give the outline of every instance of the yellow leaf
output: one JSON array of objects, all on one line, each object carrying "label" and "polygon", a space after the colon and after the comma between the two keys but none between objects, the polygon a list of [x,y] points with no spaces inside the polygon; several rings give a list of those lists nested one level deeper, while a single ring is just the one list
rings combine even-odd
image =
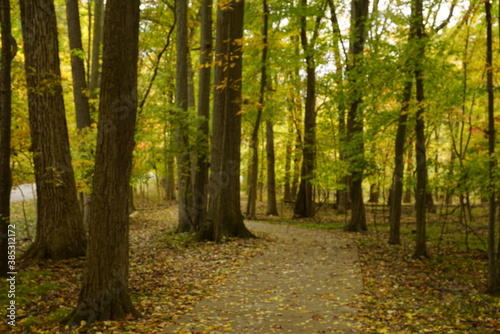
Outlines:
[{"label": "yellow leaf", "polygon": [[405,317],[409,319],[412,319],[413,318],[413,314],[408,312],[404,314]]}]

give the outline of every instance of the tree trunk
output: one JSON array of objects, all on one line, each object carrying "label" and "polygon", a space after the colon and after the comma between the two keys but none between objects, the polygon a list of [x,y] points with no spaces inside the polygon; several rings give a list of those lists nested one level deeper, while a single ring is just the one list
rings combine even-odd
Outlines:
[{"label": "tree trunk", "polygon": [[231,0],[224,6],[218,6],[217,15],[217,30],[215,54],[214,103],[210,173],[208,218],[198,236],[202,239],[219,241],[224,237],[253,237],[252,233],[244,226],[240,203],[240,155],[241,133],[241,101],[242,57],[242,47],[244,8],[244,1]]},{"label": "tree trunk", "polygon": [[[188,109],[193,110],[195,110],[196,106],[195,87],[195,82],[194,78],[195,74],[192,64],[192,62],[191,53],[189,49],[189,44],[188,47],[187,55],[187,59],[188,87]],[[188,36],[188,43],[193,37],[192,31]]]},{"label": "tree trunk", "polygon": [[[410,186],[407,186],[405,190],[404,189],[403,203],[408,204],[412,203],[412,195],[414,192],[414,188]],[[407,155],[407,159],[406,163],[407,167],[407,170],[413,170],[414,167],[412,162],[413,160],[413,155],[414,149],[409,149]],[[412,148],[413,144],[412,141],[409,141],[408,146]]]},{"label": "tree trunk", "polygon": [[70,324],[78,324],[82,321],[88,322],[123,319],[128,315],[139,316],[132,304],[129,294],[128,282],[129,272],[129,221],[128,198],[134,143],[134,133],[137,110],[137,76],[139,13],[139,0],[107,0],[105,19],[105,32],[103,42],[103,66],[95,168],[89,220],[90,233],[86,267],[77,307],[69,317]]},{"label": "tree trunk", "polygon": [[378,203],[379,201],[380,193],[380,189],[378,184],[376,183],[371,183],[370,185],[370,189],[368,202],[373,203]]},{"label": "tree trunk", "polygon": [[104,0],[94,0],[94,16],[92,42],[92,48],[90,54],[90,67],[89,71],[90,75],[88,82],[88,88],[90,96],[89,95],[90,99],[96,99],[98,96],[97,88],[99,87],[100,75],[100,70],[101,66],[100,61],[102,41],[103,39],[104,9],[105,7]]},{"label": "tree trunk", "polygon": [[[91,121],[89,101],[86,93],[87,87],[86,77],[84,63],[82,39],[80,20],[79,6],[78,0],[66,0],[66,9],[69,41],[71,57],[71,64],[73,83],[73,92],[75,108],[77,129],[81,130],[91,126]],[[88,196],[84,191],[79,193],[84,226],[87,227],[88,209]]]},{"label": "tree trunk", "polygon": [[302,142],[301,144],[300,135],[297,133],[301,130],[296,128],[297,132],[296,139],[295,144],[295,148],[293,152],[293,170],[292,179],[291,194],[292,202],[295,202],[297,199],[301,170],[301,157],[299,153],[301,150]]},{"label": "tree trunk", "polygon": [[411,79],[406,81],[403,92],[403,98],[401,110],[399,118],[395,142],[395,164],[392,183],[390,199],[390,214],[389,219],[390,229],[389,244],[400,244],[400,226],[403,190],[404,164],[404,156],[408,114],[409,105],[411,98],[412,88],[413,84]]},{"label": "tree trunk", "polygon": [[11,66],[12,60],[15,55],[14,49],[16,45],[11,33],[10,0],[0,0],[1,46],[0,81],[0,254],[0,277],[6,277],[8,272],[16,272],[16,267],[9,264],[9,255],[15,255],[15,252],[9,253],[12,249],[9,248],[9,237],[16,237],[11,233],[9,236],[9,230],[16,231],[15,229],[9,229],[10,220],[10,198],[12,183],[12,172],[10,167],[11,141],[12,100],[11,79]]},{"label": "tree trunk", "polygon": [[489,222],[488,245],[488,257],[489,261],[488,270],[488,282],[487,293],[496,296],[500,296],[500,239],[497,250],[496,247],[496,205],[495,182],[496,163],[495,154],[495,145],[496,141],[495,130],[494,99],[493,64],[493,46],[491,4],[489,0],[485,2],[487,30],[487,49],[486,56],[487,78],[488,102],[488,125],[489,167]]},{"label": "tree trunk", "polygon": [[198,230],[206,218],[207,204],[207,192],[209,165],[209,158],[208,154],[209,150],[208,142],[209,134],[210,102],[211,82],[211,68],[213,59],[212,48],[212,0],[202,0],[200,12],[201,20],[199,85],[198,94],[198,108],[197,112],[199,120],[198,119],[197,134],[198,138],[196,148],[196,170],[193,190],[194,194],[193,221]]},{"label": "tree trunk", "polygon": [[365,211],[362,188],[364,164],[363,113],[360,106],[362,99],[362,93],[359,86],[360,82],[359,78],[361,74],[356,72],[358,72],[360,63],[362,62],[368,15],[369,0],[352,0],[351,15],[351,41],[349,49],[350,58],[347,70],[349,78],[349,82],[351,86],[350,93],[352,100],[347,117],[347,143],[350,149],[349,156],[351,172],[350,183],[351,215],[350,223],[346,227],[346,231],[363,231],[367,230]]},{"label": "tree trunk", "polygon": [[[313,217],[315,213],[315,210],[312,181],[314,177],[314,172],[316,156],[316,67],[314,59],[314,36],[312,41],[308,41],[306,22],[306,16],[301,15],[301,43],[305,55],[306,67],[306,91],[304,125],[304,138],[302,147],[303,153],[303,158],[301,170],[301,179],[294,209],[294,218]],[[302,4],[304,11],[307,7],[307,0],[302,0]]]},{"label": "tree trunk", "polygon": [[423,23],[422,4],[422,0],[413,0],[412,5],[412,21],[416,26],[416,42],[418,43],[415,58],[415,75],[417,107],[415,133],[416,131],[416,172],[417,176],[416,197],[416,243],[414,257],[428,257],[426,245],[426,228],[427,174],[426,151],[425,141],[424,100],[425,99],[424,92],[423,73],[422,64],[425,53],[424,28]]},{"label": "tree trunk", "polygon": [[81,256],[85,254],[85,235],[80,207],[78,203],[73,169],[71,159],[59,64],[56,16],[53,0],[20,0],[25,56],[25,65],[27,78],[29,113],[32,147],[37,188],[37,209],[38,217],[36,239],[23,256],[28,259],[61,259]]},{"label": "tree trunk", "polygon": [[78,0],[66,0],[66,8],[71,59],[71,65],[73,81],[73,92],[76,115],[77,128],[80,130],[91,125],[91,122],[88,98],[85,92],[87,88],[84,65],[82,41]]},{"label": "tree trunk", "polygon": [[[302,125],[303,121],[302,116],[302,100],[300,95],[299,95],[293,90],[291,94],[292,103],[291,112],[292,110],[291,120],[295,128],[295,146],[292,152],[293,162],[293,168],[291,188],[291,196],[292,202],[295,202],[297,198],[297,194],[300,180],[301,164],[301,154],[298,152],[302,151],[303,142],[302,141]],[[301,79],[299,73],[299,68],[296,68],[291,74],[295,80],[294,84],[298,86]],[[297,47],[296,52],[300,52]]]},{"label": "tree trunk", "polygon": [[293,201],[291,190],[291,181],[292,171],[291,166],[293,150],[292,147],[292,140],[290,137],[293,133],[293,126],[289,120],[288,132],[289,130],[288,135],[286,140],[285,159],[285,164],[284,187],[284,193],[283,200],[285,203],[289,203]]},{"label": "tree trunk", "polygon": [[[350,201],[350,187],[351,179],[350,175],[343,175],[340,182],[341,188],[337,190],[337,213],[342,214],[347,214],[347,211],[351,208]],[[339,156],[340,160],[346,162],[348,159],[348,152],[346,148],[347,139],[346,114],[343,106],[340,106],[339,111],[339,115],[338,119],[339,125]]]},{"label": "tree trunk", "polygon": [[[295,100],[294,94],[292,94],[292,100],[291,109],[292,113],[290,117],[290,127],[289,132],[293,139],[290,139],[293,143],[290,143],[291,147],[291,152],[292,166],[290,174],[291,185],[290,190],[290,202],[295,202],[296,198],[298,185],[300,180],[299,178],[300,174],[301,156],[299,153],[301,150],[302,143],[301,128],[299,124],[302,122],[301,111],[302,106],[300,102]],[[297,113],[297,120],[295,117],[295,113]]]},{"label": "tree trunk", "polygon": [[257,185],[258,193],[258,201],[263,202],[264,200],[263,193],[265,186],[264,188],[265,171],[264,164],[266,153],[265,148],[261,144],[259,150],[261,156],[259,160],[261,161],[258,176],[258,181]]},{"label": "tree trunk", "polygon": [[173,148],[172,138],[168,138],[169,144],[164,146],[167,148],[165,154],[166,158],[165,159],[165,199],[168,201],[176,201],[175,183],[176,185],[175,178],[175,160],[173,155],[171,151]]},{"label": "tree trunk", "polygon": [[259,152],[259,148],[258,133],[260,125],[261,119],[262,109],[259,105],[258,112],[251,138],[251,146],[250,146],[252,154],[251,159],[249,166],[248,177],[248,199],[247,203],[246,214],[249,219],[256,219],[256,205],[258,186],[258,173],[259,157],[258,159]]},{"label": "tree trunk", "polygon": [[192,219],[191,214],[193,203],[193,196],[191,180],[191,164],[189,143],[188,112],[188,107],[189,87],[188,80],[189,76],[188,57],[188,26],[187,17],[188,5],[187,0],[176,0],[176,7],[177,32],[176,45],[176,99],[177,115],[176,144],[177,166],[178,210],[178,220],[177,232],[181,233],[186,232],[194,232],[197,230]]},{"label": "tree trunk", "polygon": [[266,121],[266,141],[267,163],[267,215],[277,216],[279,215],[277,206],[276,193],[276,183],[275,162],[274,139],[273,121]]},{"label": "tree trunk", "polygon": [[[333,52],[335,57],[336,75],[336,85],[342,89],[343,85],[343,68],[341,52],[339,44],[343,46],[341,32],[337,16],[335,4],[332,0],[327,0],[330,10],[330,19],[332,24],[332,28],[334,33],[333,38]],[[349,207],[349,193],[348,189],[350,183],[348,175],[342,175],[339,183],[344,187],[337,189],[337,213],[342,214],[346,214]],[[339,106],[339,113],[338,117],[339,127],[339,157],[341,161],[346,161],[347,157],[345,145],[346,134],[345,113],[346,106],[342,102]]]},{"label": "tree trunk", "polygon": [[255,219],[256,215],[256,206],[258,177],[258,167],[259,161],[258,157],[259,151],[259,138],[258,138],[261,120],[265,102],[265,92],[267,88],[267,75],[268,31],[268,8],[267,1],[263,0],[263,12],[262,45],[263,43],[261,62],[261,72],[260,89],[259,102],[257,106],[257,116],[252,134],[251,141],[252,158],[250,163],[249,184],[249,193],[246,214],[251,219]]}]

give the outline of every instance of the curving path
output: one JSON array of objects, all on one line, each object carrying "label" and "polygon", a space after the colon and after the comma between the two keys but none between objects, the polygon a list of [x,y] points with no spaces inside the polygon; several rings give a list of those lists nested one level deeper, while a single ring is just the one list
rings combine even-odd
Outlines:
[{"label": "curving path", "polygon": [[218,287],[216,293],[205,298],[190,312],[170,325],[163,333],[237,333],[241,334],[260,333],[359,333],[358,325],[352,321],[351,315],[357,310],[348,305],[354,301],[354,296],[362,290],[362,278],[358,260],[358,255],[355,243],[342,235],[320,230],[305,229],[283,225],[275,225],[252,222],[245,222],[251,231],[264,233],[274,240],[262,254],[255,257],[243,266],[225,282]]},{"label": "curving path", "polygon": [[11,202],[15,202],[20,201],[32,199],[36,198],[36,185],[34,184],[24,184],[12,188],[10,199]]}]

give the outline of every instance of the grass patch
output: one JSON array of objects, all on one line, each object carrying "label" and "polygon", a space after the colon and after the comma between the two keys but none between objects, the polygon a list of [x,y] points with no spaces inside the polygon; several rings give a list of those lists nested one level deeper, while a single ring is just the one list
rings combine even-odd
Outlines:
[{"label": "grass patch", "polygon": [[[53,274],[50,270],[34,271],[29,270],[27,271],[19,271],[16,276],[16,290],[15,292],[17,304],[25,305],[30,301],[38,299],[42,297],[47,293],[51,291],[58,290],[60,287],[55,283],[45,280]],[[9,287],[3,284],[0,288],[0,302],[2,305],[6,305],[11,301],[8,297],[8,291]]]},{"label": "grass patch", "polygon": [[344,228],[344,222],[326,222],[324,223],[318,222],[311,220],[267,220],[264,222],[275,224],[285,224],[298,227],[307,228],[321,229],[330,230],[339,230]]},{"label": "grass patch", "polygon": [[11,202],[11,208],[10,206],[11,213],[10,222],[16,226],[16,239],[29,241],[34,240],[36,229],[37,214],[36,209],[36,199],[31,199],[15,202]]}]

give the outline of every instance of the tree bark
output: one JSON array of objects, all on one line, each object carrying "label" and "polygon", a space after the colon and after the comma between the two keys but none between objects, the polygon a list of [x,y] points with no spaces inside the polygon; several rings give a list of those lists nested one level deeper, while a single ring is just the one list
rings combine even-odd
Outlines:
[{"label": "tree bark", "polygon": [[416,172],[417,176],[416,197],[416,243],[414,257],[428,257],[426,242],[426,228],[427,174],[426,149],[425,143],[424,98],[425,100],[422,63],[425,55],[425,36],[423,23],[422,4],[422,0],[413,0],[412,5],[412,21],[416,26],[416,42],[417,44],[415,60],[415,76],[417,107],[415,133],[416,131]]},{"label": "tree bark", "polygon": [[[408,185],[404,191],[403,199],[403,203],[408,204],[412,203],[412,195],[414,192],[414,188]],[[413,155],[414,149],[408,150],[406,161],[407,169],[407,170],[411,170],[414,168],[413,163]],[[408,144],[410,148],[411,147],[415,144],[410,140]]]},{"label": "tree bark", "polygon": [[[341,32],[336,12],[336,8],[332,0],[327,0],[330,10],[330,18],[332,25],[333,33],[333,51],[335,58],[336,85],[342,89],[343,85],[343,69],[341,51],[339,43],[345,51],[342,41]],[[346,214],[349,207],[349,185],[350,183],[348,175],[342,175],[340,178],[341,189],[337,189],[337,213],[342,214]],[[347,161],[347,155],[345,146],[346,136],[346,126],[345,122],[346,110],[344,103],[339,103],[339,109],[338,121],[339,123],[339,157],[341,161]]]},{"label": "tree bark", "polygon": [[105,7],[104,0],[94,0],[94,16],[92,42],[92,48],[90,54],[91,55],[90,62],[90,67],[89,71],[90,75],[88,82],[88,86],[89,94],[90,99],[96,99],[98,96],[97,88],[99,87],[101,64],[100,59],[102,42],[103,38],[104,10]]},{"label": "tree bark", "polygon": [[[78,130],[82,130],[91,126],[90,105],[86,91],[88,88],[86,78],[83,54],[82,36],[81,31],[79,8],[78,0],[66,0],[66,8],[69,43],[71,56],[71,64],[73,83],[73,92],[76,118],[76,122]],[[87,226],[88,210],[88,195],[84,192],[79,193],[84,226]]]},{"label": "tree bark", "polygon": [[294,133],[293,130],[293,125],[291,121],[290,122],[290,117],[286,117],[288,118],[288,135],[286,140],[285,157],[285,164],[284,187],[284,193],[283,200],[285,203],[289,203],[293,201],[291,190],[292,169],[291,168],[292,156],[293,152],[292,145],[293,140],[292,137]]},{"label": "tree bark", "polygon": [[486,56],[487,78],[488,104],[488,129],[489,177],[489,222],[488,245],[488,280],[487,293],[496,296],[500,296],[500,239],[496,249],[496,205],[495,182],[495,173],[497,165],[495,157],[495,147],[496,139],[494,105],[494,92],[493,69],[493,42],[492,25],[491,2],[487,0],[485,6],[487,29],[487,47]]},{"label": "tree bark", "polygon": [[263,0],[263,13],[262,42],[263,46],[261,60],[261,74],[260,87],[259,102],[257,106],[257,115],[251,138],[251,144],[252,156],[250,165],[249,182],[249,191],[246,214],[251,219],[256,219],[256,204],[258,180],[258,170],[259,161],[258,157],[259,151],[259,132],[265,101],[265,92],[267,88],[267,68],[268,40],[268,8],[267,1]]},{"label": "tree bark", "polygon": [[273,121],[266,121],[266,141],[267,163],[267,215],[277,216],[279,215],[278,211],[276,195],[276,182],[275,161],[274,138]]},{"label": "tree bark", "polygon": [[351,41],[349,49],[349,54],[350,58],[347,70],[348,74],[352,101],[349,108],[347,118],[347,143],[350,149],[349,156],[351,172],[350,181],[351,219],[346,229],[348,231],[363,231],[367,230],[365,211],[362,188],[364,165],[363,112],[360,107],[362,100],[362,93],[359,87],[360,83],[358,70],[363,58],[364,43],[366,38],[366,29],[368,16],[369,0],[352,0],[351,5]]},{"label": "tree bark", "polygon": [[[312,41],[308,41],[306,22],[306,16],[301,15],[301,32],[300,34],[302,47],[305,55],[306,67],[306,91],[304,125],[304,138],[302,147],[303,153],[303,158],[301,170],[301,179],[294,209],[294,218],[313,217],[315,213],[315,207],[312,181],[314,177],[314,172],[316,157],[316,67],[313,54],[315,38],[313,37]],[[307,8],[307,0],[302,0],[303,11]]]},{"label": "tree bark", "polygon": [[173,136],[169,136],[164,140],[165,149],[164,153],[165,157],[165,199],[168,201],[176,201],[176,194],[175,190],[176,186],[175,175],[175,158],[172,152],[174,148]]},{"label": "tree bark", "polygon": [[252,154],[249,166],[248,193],[248,199],[247,203],[246,214],[249,219],[256,219],[256,203],[257,197],[258,185],[259,157],[258,159],[259,151],[259,145],[258,134],[260,126],[262,113],[262,107],[258,106],[257,116],[252,133],[250,146]]},{"label": "tree bark", "polygon": [[188,34],[187,17],[188,5],[187,0],[176,0],[176,7],[177,28],[176,49],[176,102],[177,112],[176,147],[177,169],[178,207],[178,220],[177,232],[181,233],[186,232],[194,232],[198,229],[194,224],[191,215],[193,204],[193,195],[191,179],[191,163],[189,143],[188,112],[189,86],[188,80],[189,76],[188,55]]},{"label": "tree bark", "polygon": [[403,92],[403,100],[398,122],[398,125],[395,142],[395,164],[392,183],[390,199],[390,214],[389,219],[390,229],[389,244],[400,244],[400,226],[403,190],[404,164],[404,156],[407,125],[409,104],[411,99],[412,88],[413,84],[412,79],[408,79],[405,84]]},{"label": "tree bark", "polygon": [[84,64],[83,51],[78,0],[66,0],[66,8],[71,59],[71,65],[73,81],[73,92],[76,115],[77,128],[80,130],[91,125],[91,119],[88,98],[86,93],[87,87]]},{"label": "tree bark", "polygon": [[37,209],[38,217],[36,239],[23,256],[29,259],[61,259],[81,256],[85,254],[85,235],[82,218],[77,198],[76,187],[71,159],[59,64],[56,16],[53,0],[20,0],[25,56],[25,64],[27,79],[30,126],[37,192]]},{"label": "tree bark", "polygon": [[197,132],[196,169],[193,189],[194,197],[193,219],[194,223],[198,230],[206,218],[207,210],[207,191],[209,167],[209,147],[208,143],[209,139],[210,99],[211,85],[211,71],[213,58],[212,33],[212,0],[202,0],[200,12],[201,20],[199,84],[198,95],[198,107],[197,112],[198,118]]},{"label": "tree bark", "polygon": [[[10,198],[12,183],[12,173],[10,165],[11,143],[12,96],[11,83],[11,66],[12,60],[15,55],[15,42],[12,36],[10,10],[10,0],[0,0],[0,7],[1,41],[0,85],[0,254],[0,276],[4,277],[8,275],[7,273],[16,270],[9,266],[9,237],[15,237],[15,235],[9,235],[10,213]],[[12,255],[16,256],[13,251]]]},{"label": "tree bark", "polygon": [[87,260],[77,307],[69,317],[70,324],[78,324],[82,321],[88,322],[123,319],[129,315],[140,316],[133,306],[129,294],[128,282],[129,274],[129,208],[128,194],[132,163],[132,153],[134,146],[134,133],[137,110],[137,76],[139,13],[139,0],[107,0],[105,17],[105,30],[103,42],[103,65],[95,168],[89,220],[90,231]]},{"label": "tree bark", "polygon": [[214,80],[215,85],[210,173],[209,194],[209,202],[207,220],[199,234],[200,239],[220,241],[224,237],[254,237],[244,224],[240,204],[240,164],[241,120],[242,48],[244,9],[244,0],[232,0],[227,3],[219,5],[217,11],[217,29],[215,55]]},{"label": "tree bark", "polygon": [[[294,136],[294,143],[292,151],[292,156],[293,166],[291,178],[291,187],[290,191],[291,201],[295,202],[297,198],[297,194],[300,180],[301,162],[302,157],[300,153],[302,150],[303,143],[302,134],[303,129],[302,128],[303,121],[302,112],[302,96],[294,89],[290,89],[290,103],[291,101],[290,110],[290,134]],[[291,84],[295,87],[301,86],[300,68],[297,66],[289,72],[291,79]],[[294,48],[296,53],[300,53],[300,48],[296,42],[296,36],[292,36],[291,39],[296,46]]]}]

